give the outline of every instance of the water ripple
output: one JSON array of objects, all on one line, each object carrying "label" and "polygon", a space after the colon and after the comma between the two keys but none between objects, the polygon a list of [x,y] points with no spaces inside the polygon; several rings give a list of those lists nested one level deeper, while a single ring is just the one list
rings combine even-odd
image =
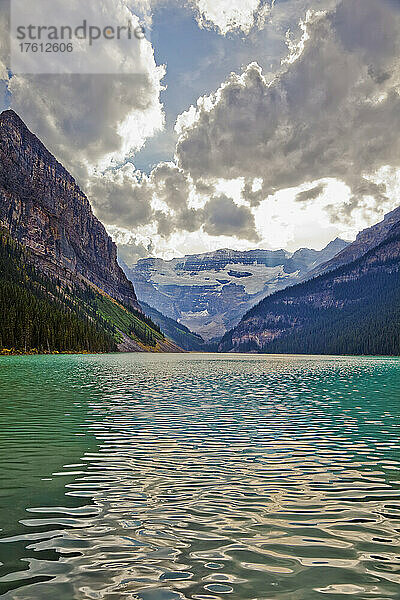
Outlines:
[{"label": "water ripple", "polygon": [[385,600],[399,598],[400,570],[399,418],[400,406],[400,361],[396,359],[193,355],[167,356],[117,355],[107,356],[8,357],[0,360],[1,430],[0,437],[1,480],[0,588],[7,600],[92,600],[209,600],[229,597],[241,600],[304,600],[345,598]]}]

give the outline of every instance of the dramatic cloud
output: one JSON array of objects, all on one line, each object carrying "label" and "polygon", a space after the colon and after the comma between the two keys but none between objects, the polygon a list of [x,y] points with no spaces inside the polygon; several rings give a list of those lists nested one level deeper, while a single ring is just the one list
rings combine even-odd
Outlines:
[{"label": "dramatic cloud", "polygon": [[153,186],[158,199],[166,204],[170,208],[178,211],[187,207],[190,191],[190,185],[183,171],[178,168],[174,163],[160,163],[151,173],[150,182]]},{"label": "dramatic cloud", "polygon": [[[168,5],[193,8],[199,26],[238,40],[250,32],[247,51],[264,65],[264,69],[256,62],[247,65],[241,74],[233,72],[212,95],[201,97],[195,106],[178,116],[176,126],[178,141],[172,162],[161,162],[147,176],[134,168],[135,155],[150,137],[163,128],[164,119],[160,96],[165,68],[156,65],[151,44],[144,41],[142,75],[119,75],[23,76],[9,74],[5,35],[0,35],[0,96],[5,107],[10,104],[82,184],[99,216],[123,246],[126,256],[141,256],[181,234],[182,239],[212,239],[218,246],[218,235],[230,236],[239,244],[258,244],[260,231],[264,242],[282,245],[283,234],[301,217],[317,220],[330,236],[339,234],[333,227],[364,225],[362,218],[372,223],[393,202],[387,179],[378,180],[377,175],[385,165],[400,169],[400,62],[400,10],[395,0],[239,0],[137,0],[102,0],[105,7],[115,18],[130,7],[146,10]],[[263,34],[279,37],[279,57],[285,38],[289,50],[277,73],[262,53]],[[80,11],[82,2],[71,0]],[[218,36],[219,44],[230,41]],[[8,28],[0,23],[0,34]],[[335,184],[340,193],[333,193]]]},{"label": "dramatic cloud", "polygon": [[325,188],[325,184],[321,183],[311,188],[298,193],[296,196],[296,200],[300,202],[305,202],[317,199],[319,197],[324,193]]},{"label": "dramatic cloud", "polygon": [[0,0],[0,79],[4,79],[8,78],[7,67],[8,62],[9,64],[9,45],[8,41],[9,37],[9,4],[10,0]]},{"label": "dramatic cloud", "polygon": [[248,207],[237,205],[234,200],[224,195],[213,197],[200,206],[194,207],[189,205],[190,197],[196,193],[192,183],[186,178],[185,174],[172,163],[161,163],[147,176],[136,173],[132,164],[115,170],[110,170],[97,176],[92,176],[89,186],[89,197],[97,215],[106,225],[127,229],[136,230],[149,225],[155,228],[155,233],[163,238],[167,238],[177,231],[194,232],[201,229],[210,236],[234,236],[239,239],[254,241],[259,239],[255,226],[254,216]]},{"label": "dramatic cloud", "polygon": [[93,175],[88,183],[88,194],[97,216],[106,224],[133,229],[146,225],[155,225],[158,234],[167,237],[176,230],[195,231],[202,225],[202,212],[188,206],[192,187],[185,175],[174,163],[160,163],[148,176],[136,171],[132,163],[116,169],[110,169],[104,173]]},{"label": "dramatic cloud", "polygon": [[[93,165],[101,165],[103,161],[109,162],[113,155],[120,158],[130,154],[142,146],[146,138],[162,125],[162,112],[158,100],[159,91],[158,84],[147,77],[131,75],[122,76],[116,75],[71,75],[67,76],[47,75],[32,75],[30,76],[13,76],[9,81],[8,90],[11,95],[11,106],[45,143],[64,165],[84,184],[87,176],[87,167]],[[126,134],[121,132],[126,127]]]},{"label": "dramatic cloud", "polygon": [[119,261],[125,263],[125,265],[130,266],[136,263],[139,259],[143,258],[147,258],[151,254],[154,249],[153,245],[150,243],[146,245],[138,243],[137,244],[134,238],[126,242],[118,244],[118,255]]},{"label": "dramatic cloud", "polygon": [[233,200],[225,196],[213,198],[205,205],[204,212],[204,229],[206,233],[217,236],[221,235],[234,236],[240,239],[244,239],[256,241],[260,238],[255,229],[255,225],[254,216],[248,207],[236,205]]},{"label": "dramatic cloud", "polygon": [[[161,81],[164,75],[164,68],[156,65],[151,44],[142,39],[139,58],[135,53],[125,58],[132,63],[125,74],[119,74],[121,56],[117,53],[112,54],[110,60],[115,56],[115,74],[30,75],[15,75],[2,68],[0,72],[8,94],[5,108],[9,104],[46,144],[49,148],[79,179],[81,183],[85,183],[91,167],[107,164],[113,161],[122,160],[142,147],[145,141],[163,126],[163,111],[159,98],[162,87]],[[138,19],[130,12],[128,0],[102,0],[102,18],[111,22],[124,23],[129,19],[138,24]],[[79,0],[70,0],[68,10],[74,9],[76,18],[81,14],[83,19],[89,19],[88,10],[98,11],[97,3],[83,3]],[[0,4],[2,19],[6,18],[6,2]],[[3,64],[6,50],[0,46]],[[7,39],[7,35],[1,37],[3,41]]]},{"label": "dramatic cloud", "polygon": [[[386,183],[376,183],[363,177],[359,178],[355,177],[352,187],[352,194],[349,201],[339,206],[332,204],[328,204],[326,208],[332,223],[339,221],[346,224],[351,224],[353,217],[353,212],[362,210],[364,217],[373,221],[379,206],[387,206],[388,199]],[[385,208],[384,212],[388,212]]]},{"label": "dramatic cloud", "polygon": [[[147,19],[151,22],[153,13],[157,6],[174,6],[189,7],[194,11],[197,22],[200,28],[212,29],[224,36],[229,32],[242,33],[248,34],[253,28],[263,28],[267,19],[270,16],[276,0],[136,0],[135,5],[142,14],[146,14]],[[309,2],[313,0],[301,0],[304,2]]]},{"label": "dramatic cloud", "polygon": [[222,36],[245,35],[252,34],[260,30],[267,29],[271,32],[284,34],[289,30],[296,29],[300,18],[304,16],[309,9],[317,8],[321,10],[333,8],[340,0],[195,0],[134,0],[132,5],[135,12],[141,15],[148,24],[152,23],[153,15],[158,7],[166,8],[171,7],[191,8],[195,15],[196,20],[200,28],[212,30]]},{"label": "dramatic cloud", "polygon": [[230,31],[239,30],[248,34],[253,27],[262,27],[274,4],[274,0],[193,0],[193,4],[196,10],[198,23],[202,27],[214,28],[223,35]]},{"label": "dramatic cloud", "polygon": [[400,47],[400,14],[388,0],[346,0],[329,12],[309,12],[303,24],[303,37],[298,46],[293,48],[280,73],[271,80],[265,78],[258,64],[250,64],[242,75],[232,74],[214,95],[198,99],[198,104],[178,119],[177,130],[180,135],[176,151],[178,166],[196,180],[210,181],[222,178],[262,178],[262,194],[258,191],[251,203],[283,189],[326,178],[334,178],[344,181],[353,192],[351,203],[354,207],[366,197],[373,196],[377,204],[385,198],[384,187],[374,188],[364,176],[371,175],[384,165],[400,166],[400,99],[399,94],[400,72],[398,59]]},{"label": "dramatic cloud", "polygon": [[[397,58],[400,42],[400,16],[386,0],[377,5],[373,0],[345,0],[329,11],[308,13],[301,27],[303,34],[298,44],[289,44],[289,54],[276,76],[267,79],[258,63],[249,64],[242,75],[232,74],[213,95],[200,98],[197,105],[178,117],[176,129],[179,135],[175,163],[160,164],[141,185],[164,206],[155,210],[152,217],[159,235],[167,237],[177,231],[193,231],[197,228],[211,236],[228,235],[251,241],[258,239],[254,221],[254,209],[266,198],[284,189],[304,187],[293,194],[296,201],[311,204],[324,195],[326,185],[321,180],[343,181],[350,190],[350,196],[338,195],[334,204],[324,202],[328,221],[350,225],[356,214],[373,221],[388,204],[385,183],[375,183],[371,177],[384,165],[400,166],[400,142],[397,133],[400,124],[399,71]],[[248,206],[240,206],[227,196],[216,194],[221,179],[241,181],[241,198]],[[190,206],[189,198],[198,194],[212,197],[202,208]],[[374,33],[366,36],[367,23],[374,23]],[[304,190],[305,182],[309,182],[309,189]]]},{"label": "dramatic cloud", "polygon": [[153,220],[153,210],[151,204],[152,196],[150,187],[145,179],[139,183],[133,165],[126,165],[125,167],[112,171],[112,170],[92,176],[88,185],[88,194],[97,216],[107,225],[115,225],[121,227],[137,227],[145,225]]}]

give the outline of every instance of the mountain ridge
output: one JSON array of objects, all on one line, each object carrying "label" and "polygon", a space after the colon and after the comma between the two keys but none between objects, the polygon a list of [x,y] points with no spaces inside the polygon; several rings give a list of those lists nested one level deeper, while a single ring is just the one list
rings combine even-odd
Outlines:
[{"label": "mountain ridge", "polygon": [[382,241],[389,232],[393,225],[400,221],[400,206],[385,215],[383,219],[377,223],[359,232],[355,240],[327,262],[321,264],[309,273],[310,278],[335,269],[351,262],[362,256],[370,249],[374,248]]},{"label": "mountain ridge", "polygon": [[[224,336],[219,345],[219,351],[235,351],[326,354],[400,354],[400,220],[391,220],[390,226],[385,228],[385,232],[376,236],[377,243],[356,259],[299,284],[273,294],[248,311],[239,324]],[[371,227],[365,235],[361,232],[350,252],[360,252],[359,240],[371,239]],[[379,223],[378,232],[382,231]]]},{"label": "mountain ridge", "polygon": [[349,243],[337,238],[320,251],[304,248],[291,253],[285,250],[266,250],[260,249],[241,251],[224,248],[211,252],[189,255],[167,261],[159,258],[148,258],[139,260],[132,268],[124,267],[126,275],[133,282],[140,302],[145,302],[168,317],[177,321],[201,336],[208,342],[222,336],[226,330],[238,322],[248,309],[270,293],[294,283],[318,264],[326,261]]},{"label": "mountain ridge", "polygon": [[0,225],[6,228],[15,239],[31,250],[41,270],[68,281],[72,275],[78,280],[82,278],[91,282],[118,300],[140,311],[133,285],[127,279],[117,262],[117,249],[101,222],[94,216],[88,198],[80,189],[75,180],[29,129],[14,111],[8,110],[0,113]]},{"label": "mountain ridge", "polygon": [[93,214],[89,201],[72,176],[28,128],[14,111],[8,110],[0,113],[0,243],[2,267],[0,274],[0,351],[4,348],[11,352],[35,351],[40,352],[67,351],[182,352],[180,348],[165,337],[158,326],[145,316],[137,300],[133,286],[117,262],[117,248],[103,225]]}]

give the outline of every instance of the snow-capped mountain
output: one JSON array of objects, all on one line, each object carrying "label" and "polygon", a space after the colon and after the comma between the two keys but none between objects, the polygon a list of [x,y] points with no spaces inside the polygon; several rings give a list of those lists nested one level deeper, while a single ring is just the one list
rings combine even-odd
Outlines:
[{"label": "snow-capped mountain", "polygon": [[220,337],[230,328],[236,325],[248,309],[273,292],[298,282],[311,270],[330,259],[347,246],[348,242],[337,239],[320,251],[303,248],[293,253],[283,250],[259,250],[239,251],[224,249],[202,254],[191,255],[166,261],[162,259],[154,258],[141,259],[131,268],[125,267],[126,274],[134,284],[139,301],[145,302],[167,316],[176,320],[208,340]]}]

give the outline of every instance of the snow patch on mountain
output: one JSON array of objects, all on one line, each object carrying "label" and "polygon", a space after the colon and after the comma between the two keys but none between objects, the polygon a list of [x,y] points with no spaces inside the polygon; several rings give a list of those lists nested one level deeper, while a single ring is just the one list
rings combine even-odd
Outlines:
[{"label": "snow patch on mountain", "polygon": [[162,259],[153,258],[141,259],[133,267],[124,269],[134,284],[139,299],[186,326],[207,340],[213,339],[223,335],[226,330],[236,325],[247,310],[271,293],[300,281],[308,272],[319,264],[331,258],[348,244],[342,240],[336,240],[320,251],[301,249],[293,253],[283,250],[260,250],[240,251],[225,249],[207,253],[187,256],[166,261]]}]

